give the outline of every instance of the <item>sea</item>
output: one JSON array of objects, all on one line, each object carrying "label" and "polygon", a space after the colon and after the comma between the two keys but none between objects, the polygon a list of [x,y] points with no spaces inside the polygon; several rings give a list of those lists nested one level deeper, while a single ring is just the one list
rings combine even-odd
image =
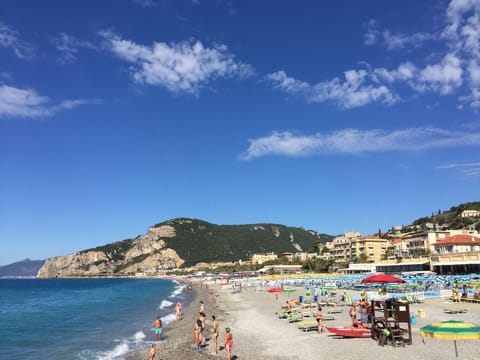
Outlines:
[{"label": "sea", "polygon": [[165,325],[175,320],[175,305],[177,301],[185,305],[189,298],[186,286],[175,281],[159,279],[0,279],[0,359],[5,360],[27,359],[32,360],[94,360],[122,360],[127,352],[148,347],[154,339],[152,324],[157,316],[161,316]]}]

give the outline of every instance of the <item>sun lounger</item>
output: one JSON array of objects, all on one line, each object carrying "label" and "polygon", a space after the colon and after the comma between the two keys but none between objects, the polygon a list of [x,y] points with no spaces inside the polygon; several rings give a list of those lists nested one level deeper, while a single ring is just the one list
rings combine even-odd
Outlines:
[{"label": "sun lounger", "polygon": [[444,312],[450,314],[454,314],[467,313],[468,311],[468,309],[456,308],[458,309],[444,309]]},{"label": "sun lounger", "polygon": [[327,313],[331,314],[336,313],[342,313],[343,311],[343,309],[341,308],[335,307],[330,309],[329,310],[328,308]]},{"label": "sun lounger", "polygon": [[318,325],[317,321],[303,321],[298,323],[298,328],[303,331],[306,332],[315,330],[316,332],[318,329]]},{"label": "sun lounger", "polygon": [[303,315],[301,313],[295,312],[289,315],[287,319],[289,323],[293,322],[297,322],[302,320],[303,319]]},{"label": "sun lounger", "polygon": [[278,312],[277,315],[279,319],[286,319],[289,315],[288,313],[284,312]]}]

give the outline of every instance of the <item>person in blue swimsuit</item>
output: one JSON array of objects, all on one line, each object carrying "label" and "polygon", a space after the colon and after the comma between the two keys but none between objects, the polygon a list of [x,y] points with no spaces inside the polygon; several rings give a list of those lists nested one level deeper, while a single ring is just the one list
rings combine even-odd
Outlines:
[{"label": "person in blue swimsuit", "polygon": [[158,342],[159,341],[161,340],[162,328],[162,321],[160,316],[158,316],[154,322],[153,325],[155,334],[155,338]]}]

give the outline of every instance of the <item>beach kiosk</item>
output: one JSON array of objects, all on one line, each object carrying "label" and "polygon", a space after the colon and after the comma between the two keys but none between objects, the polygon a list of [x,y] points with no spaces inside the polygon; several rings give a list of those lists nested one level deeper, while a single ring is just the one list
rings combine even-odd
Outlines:
[{"label": "beach kiosk", "polygon": [[390,344],[394,346],[404,346],[405,344],[412,345],[412,338],[409,303],[405,301],[391,300],[380,301],[378,300],[372,300],[371,302],[373,318],[371,337],[379,342],[380,345]]}]

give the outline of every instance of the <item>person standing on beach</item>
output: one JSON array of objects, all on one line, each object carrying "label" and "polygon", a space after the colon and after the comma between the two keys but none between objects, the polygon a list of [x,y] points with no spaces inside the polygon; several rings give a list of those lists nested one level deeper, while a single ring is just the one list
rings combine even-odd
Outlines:
[{"label": "person standing on beach", "polygon": [[205,345],[206,341],[205,335],[206,325],[206,314],[202,312],[200,312],[199,315],[199,320],[200,320],[202,325],[201,330],[201,341],[202,345]]},{"label": "person standing on beach", "polygon": [[159,341],[161,340],[162,328],[162,321],[160,316],[158,316],[154,322],[153,325],[155,333],[155,338],[158,342]]},{"label": "person standing on beach", "polygon": [[149,354],[149,360],[154,360],[155,358],[155,344],[152,344],[151,347]]},{"label": "person standing on beach", "polygon": [[204,304],[203,301],[200,301],[200,310],[199,311],[203,313],[205,312],[204,308]]},{"label": "person standing on beach", "polygon": [[224,339],[224,344],[227,354],[227,360],[231,360],[232,352],[233,340],[233,336],[231,332],[229,327],[226,327],[225,330],[226,333]]},{"label": "person standing on beach", "polygon": [[318,325],[318,332],[319,334],[323,332],[323,317],[324,317],[321,306],[318,306],[318,309],[316,313],[315,312],[315,317],[317,321]]},{"label": "person standing on beach", "polygon": [[351,318],[352,322],[352,326],[354,326],[356,324],[357,320],[357,312],[356,307],[354,303],[353,302],[350,308],[349,313],[349,314]]},{"label": "person standing on beach", "polygon": [[196,350],[200,350],[201,348],[201,339],[202,323],[200,319],[197,319],[193,327],[193,335],[195,339],[195,346]]},{"label": "person standing on beach", "polygon": [[219,350],[218,346],[218,342],[219,334],[220,324],[214,315],[212,315],[213,334],[213,341],[214,353],[218,355]]},{"label": "person standing on beach", "polygon": [[177,302],[176,305],[176,320],[181,320],[182,316],[182,306],[180,302]]}]

